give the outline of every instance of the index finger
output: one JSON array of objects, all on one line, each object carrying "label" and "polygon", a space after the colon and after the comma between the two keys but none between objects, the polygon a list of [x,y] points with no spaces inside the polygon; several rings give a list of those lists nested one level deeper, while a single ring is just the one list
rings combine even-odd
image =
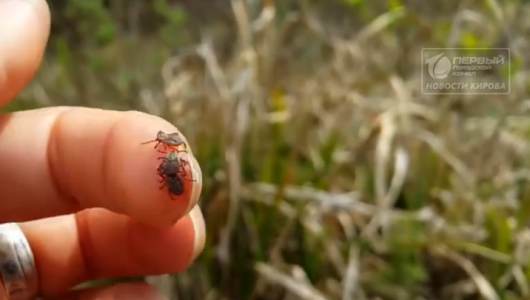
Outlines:
[{"label": "index finger", "polygon": [[66,108],[62,107],[20,112],[0,117],[0,198],[0,222],[17,222],[71,213],[86,208],[101,207],[120,214],[124,214],[150,225],[164,227],[171,225],[192,209],[198,200],[202,185],[201,171],[188,145],[189,155],[183,154],[187,163],[183,164],[188,178],[196,181],[185,181],[184,193],[171,199],[166,188],[160,189],[159,178],[156,171],[162,155],[150,145],[140,144],[153,139],[158,131],[173,132],[178,129],[160,118],[138,112],[122,112],[83,108]]}]

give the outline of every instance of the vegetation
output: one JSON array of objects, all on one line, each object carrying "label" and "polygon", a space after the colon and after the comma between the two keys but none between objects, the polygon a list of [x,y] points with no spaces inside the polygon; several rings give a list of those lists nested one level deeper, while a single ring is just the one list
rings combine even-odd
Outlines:
[{"label": "vegetation", "polygon": [[[124,110],[135,109],[162,116],[180,128],[188,138],[203,169],[204,185],[201,205],[207,221],[208,245],[191,269],[174,277],[152,279],[175,299],[500,299],[530,299],[530,232],[526,225],[530,214],[530,135],[528,63],[523,56],[530,51],[530,4],[517,0],[450,1],[398,0],[237,0],[229,1],[65,0],[53,2],[54,29],[44,66],[33,83],[9,109],[14,110],[53,105],[78,105]],[[510,95],[425,95],[421,94],[421,47],[506,47],[511,49],[510,78]]]}]

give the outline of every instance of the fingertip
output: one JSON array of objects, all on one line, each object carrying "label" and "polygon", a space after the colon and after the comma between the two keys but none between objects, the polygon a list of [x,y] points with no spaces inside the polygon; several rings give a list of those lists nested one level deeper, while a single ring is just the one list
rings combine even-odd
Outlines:
[{"label": "fingertip", "polygon": [[[112,141],[109,143],[107,151],[123,155],[107,163],[113,166],[109,168],[109,176],[118,179],[116,186],[118,195],[116,197],[128,202],[127,205],[121,205],[125,209],[124,213],[149,225],[162,228],[171,226],[190,211],[196,204],[200,196],[202,185],[202,173],[199,165],[194,157],[185,137],[180,131],[168,122],[158,117],[135,111],[131,111],[124,114],[119,123],[115,125]],[[154,139],[159,130],[170,133],[178,132],[186,144],[187,153],[183,152],[179,153],[180,157],[187,163],[184,167],[188,176],[184,183],[184,192],[180,195],[170,194],[167,187],[157,173],[157,169],[164,155],[156,150],[153,144],[142,144]]]},{"label": "fingertip", "polygon": [[132,221],[130,225],[131,241],[131,246],[135,247],[136,251],[135,257],[138,262],[137,273],[144,272],[149,275],[159,275],[169,273],[178,273],[186,269],[193,261],[197,255],[197,250],[201,250],[201,239],[202,232],[200,228],[200,219],[196,219],[189,214],[179,220],[176,224],[169,228],[161,230]]}]

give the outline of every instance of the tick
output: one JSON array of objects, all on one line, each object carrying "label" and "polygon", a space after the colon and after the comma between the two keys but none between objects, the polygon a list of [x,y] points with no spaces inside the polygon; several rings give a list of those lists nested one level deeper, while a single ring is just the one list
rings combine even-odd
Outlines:
[{"label": "tick", "polygon": [[[180,135],[177,132],[173,133],[166,133],[162,131],[158,131],[157,136],[154,140],[151,140],[146,142],[140,143],[142,144],[146,144],[156,142],[154,149],[156,149],[160,152],[163,153],[167,153],[163,151],[160,151],[158,147],[162,144],[164,146],[164,150],[167,150],[167,148],[171,148],[175,150],[177,150],[174,148],[180,145],[184,145],[185,149],[187,147]],[[178,152],[188,152],[185,150],[181,150]]]},{"label": "tick", "polygon": [[174,195],[179,196],[183,194],[185,190],[184,180],[179,176],[177,175],[175,176],[166,176],[164,179],[163,185],[159,188],[161,189],[165,186],[169,187],[168,188],[168,193],[172,200],[175,200],[173,196]]},{"label": "tick", "polygon": [[169,194],[172,200],[174,200],[173,195],[179,196],[183,194],[185,190],[184,181],[195,181],[197,180],[187,178],[187,173],[185,167],[189,162],[183,159],[179,156],[178,152],[168,152],[165,156],[158,158],[163,160],[158,167],[157,172],[160,178],[159,183],[161,183],[160,190],[167,185]]},{"label": "tick", "polygon": [[[168,152],[165,156],[157,158],[160,160],[163,160],[160,164],[157,170],[159,175],[172,176],[177,176],[182,166],[181,164],[181,160],[184,161],[178,156],[177,152]],[[185,169],[184,172],[185,174]]]}]

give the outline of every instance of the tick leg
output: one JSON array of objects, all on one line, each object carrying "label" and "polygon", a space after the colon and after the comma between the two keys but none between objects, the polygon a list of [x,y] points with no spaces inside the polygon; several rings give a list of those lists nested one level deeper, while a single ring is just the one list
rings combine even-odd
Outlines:
[{"label": "tick leg", "polygon": [[188,174],[184,171],[179,171],[178,174],[178,176],[182,178],[186,178]]},{"label": "tick leg", "polygon": [[159,177],[158,181],[160,182],[158,183],[161,183],[165,181],[166,177],[165,175],[160,172],[160,169],[159,172],[157,174]]},{"label": "tick leg", "polygon": [[175,200],[173,196],[169,190],[168,189],[168,193],[172,201],[174,201]]},{"label": "tick leg", "polygon": [[188,175],[186,171],[181,169],[178,173],[178,176],[182,178],[183,180],[188,181],[197,182],[197,180],[192,178],[192,179],[187,178],[188,176],[186,175]]},{"label": "tick leg", "polygon": [[163,189],[165,185],[165,181],[164,183],[163,181],[159,188],[159,190]]},{"label": "tick leg", "polygon": [[168,147],[171,151],[178,152],[179,152],[178,148],[176,147],[178,146],[165,144],[166,150]]},{"label": "tick leg", "polygon": [[[158,141],[158,143],[156,145],[154,149],[155,149],[160,153],[166,154],[167,152],[167,145],[165,143]],[[163,148],[163,150],[160,149],[161,145]]]},{"label": "tick leg", "polygon": [[185,164],[186,165],[187,163],[189,166],[189,162],[186,160],[180,158],[179,171],[182,174],[186,174]]}]

